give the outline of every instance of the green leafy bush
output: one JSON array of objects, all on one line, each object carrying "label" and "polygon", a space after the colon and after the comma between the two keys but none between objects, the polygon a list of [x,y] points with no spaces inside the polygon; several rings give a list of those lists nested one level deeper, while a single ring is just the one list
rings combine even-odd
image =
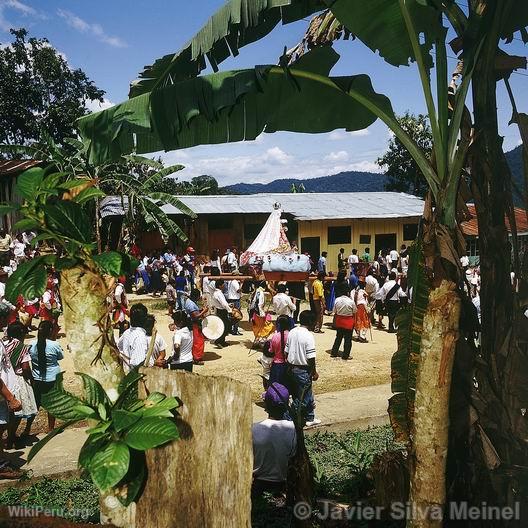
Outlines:
[{"label": "green leafy bush", "polygon": [[95,485],[103,492],[113,487],[118,498],[124,505],[128,505],[139,496],[146,479],[146,467],[144,451],[167,443],[178,438],[179,434],[172,411],[180,405],[176,399],[157,392],[150,393],[146,399],[138,399],[138,383],[144,376],[136,370],[132,370],[119,384],[115,402],[111,402],[103,388],[95,379],[83,373],[75,373],[82,378],[84,386],[84,400],[64,390],[61,373],[57,378],[54,388],[43,396],[42,406],[51,414],[64,422],[33,447],[28,455],[28,462],[55,436],[69,426],[83,420],[91,420],[95,424],[87,431],[88,437],[79,454],[79,465],[89,473]]}]

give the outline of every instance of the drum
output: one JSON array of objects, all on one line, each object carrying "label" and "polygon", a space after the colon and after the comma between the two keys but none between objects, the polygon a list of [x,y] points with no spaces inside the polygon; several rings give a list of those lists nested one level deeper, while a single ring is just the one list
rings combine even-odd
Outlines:
[{"label": "drum", "polygon": [[236,307],[232,307],[231,320],[235,322],[238,322],[242,320],[243,319],[243,315],[241,311],[237,308]]},{"label": "drum", "polygon": [[217,340],[223,335],[225,328],[224,323],[220,317],[213,315],[207,315],[202,321],[202,332],[206,339],[213,341]]}]

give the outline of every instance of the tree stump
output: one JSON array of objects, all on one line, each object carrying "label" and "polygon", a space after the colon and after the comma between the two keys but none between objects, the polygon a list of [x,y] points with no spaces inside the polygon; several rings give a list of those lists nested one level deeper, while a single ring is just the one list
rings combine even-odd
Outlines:
[{"label": "tree stump", "polygon": [[252,410],[249,386],[226,377],[202,376],[185,372],[156,369],[142,369],[146,376],[146,387],[149,392],[157,391],[180,399],[178,423],[181,438],[167,446],[147,452],[148,479],[145,489],[136,506],[134,526],[144,528],[172,528],[176,527],[197,528],[249,528],[251,524],[251,491],[253,462],[252,443]]}]

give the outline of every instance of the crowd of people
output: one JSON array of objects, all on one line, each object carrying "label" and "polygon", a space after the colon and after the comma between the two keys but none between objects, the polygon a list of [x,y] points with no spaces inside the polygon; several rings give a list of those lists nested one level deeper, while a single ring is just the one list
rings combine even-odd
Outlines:
[{"label": "crowd of people", "polygon": [[[239,325],[246,307],[254,338],[253,346],[261,350],[259,359],[265,391],[262,396],[271,418],[254,426],[255,470],[256,481],[282,480],[284,467],[262,462],[258,446],[275,442],[282,435],[293,448],[295,441],[292,418],[300,413],[303,424],[310,427],[321,423],[316,416],[312,384],[319,376],[316,365],[316,344],[314,335],[325,331],[324,316],[330,314],[335,335],[330,357],[351,360],[353,340],[365,344],[372,335],[372,328],[385,329],[384,318],[388,318],[388,332],[396,332],[396,315],[401,306],[409,302],[412,294],[407,288],[408,250],[403,244],[399,250],[382,251],[374,258],[367,247],[361,256],[355,248],[347,256],[343,247],[338,254],[336,276],[329,268],[327,253],[323,252],[314,264],[315,272],[307,281],[273,282],[240,276],[238,251],[229,248],[221,257],[217,250],[208,257],[198,257],[190,246],[180,256],[169,248],[145,256],[134,243],[129,251],[140,261],[136,271],[131,277],[120,277],[109,300],[116,332],[117,344],[125,371],[141,366],[192,371],[195,365],[203,365],[206,339],[202,327],[205,318],[213,314],[222,321],[223,332],[212,341],[219,350],[230,345],[229,335],[241,335]],[[45,293],[38,299],[18,298],[15,305],[5,300],[5,282],[20,264],[39,255],[39,248],[30,243],[36,234],[27,231],[14,237],[0,230],[0,316],[5,335],[0,345],[1,371],[0,433],[7,438],[0,446],[8,449],[22,446],[30,434],[32,423],[41,405],[42,396],[53,387],[64,354],[57,340],[60,335],[59,318],[61,311],[58,275],[50,272]],[[129,303],[131,292],[138,295],[165,296],[172,335],[170,344],[157,332],[155,315],[141,302]],[[478,268],[471,268],[463,256],[461,262],[466,274],[466,286],[478,311],[480,283]],[[3,461],[0,465],[0,478],[18,474]],[[35,330],[38,336],[26,345],[25,338]],[[54,429],[54,417],[48,415],[48,430]],[[276,449],[286,457],[288,449]],[[309,309],[301,310],[304,302],[309,303]],[[22,419],[26,423],[18,437]],[[270,429],[275,433],[270,441]]]}]

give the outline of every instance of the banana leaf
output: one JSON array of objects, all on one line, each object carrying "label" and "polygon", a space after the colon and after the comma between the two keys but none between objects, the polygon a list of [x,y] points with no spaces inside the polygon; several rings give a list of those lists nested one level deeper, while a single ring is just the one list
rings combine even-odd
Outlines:
[{"label": "banana leaf", "polygon": [[422,241],[418,238],[409,250],[409,257],[408,286],[412,294],[412,301],[409,306],[401,309],[396,317],[398,349],[392,358],[391,365],[392,391],[394,395],[389,400],[389,406],[388,410],[391,423],[397,441],[407,443],[409,439],[414,408],[417,369],[420,355],[421,338],[423,330],[423,321],[428,302],[430,290],[430,281],[426,273]]},{"label": "banana leaf", "polygon": [[134,97],[182,80],[198,76],[206,66],[206,56],[214,71],[218,71],[218,65],[228,57],[237,55],[240,48],[261,39],[270,33],[280,22],[287,24],[304,18],[324,9],[326,5],[323,0],[229,0],[214,14],[194,37],[179,51],[157,59],[152,65],[146,66],[139,75],[139,79],[131,84],[129,96]]},{"label": "banana leaf", "polygon": [[[329,7],[341,24],[374,51],[378,51],[385,60],[395,66],[405,65],[416,58],[407,31],[399,0],[229,0],[214,14],[193,38],[178,52],[165,55],[141,71],[138,79],[131,84],[129,96],[134,97],[177,82],[197,76],[206,68],[206,57],[214,72],[218,71],[218,65],[230,56],[238,56],[239,49],[266,36],[281,22],[285,24],[304,19]],[[427,56],[426,64],[433,65],[429,52],[436,38],[443,30],[439,11],[419,0],[406,0],[405,4],[413,20],[416,34],[426,36],[421,48]]]},{"label": "banana leaf", "polygon": [[107,110],[81,118],[77,123],[88,150],[91,162],[97,164],[116,159],[134,150],[138,153],[173,150],[199,145],[253,140],[263,131],[269,133],[280,131],[315,133],[329,132],[339,127],[350,131],[368,128],[377,117],[361,103],[349,95],[353,93],[373,104],[387,115],[395,118],[389,98],[374,92],[369,76],[326,77],[328,73],[340,57],[331,47],[315,48],[301,58],[293,69],[270,66],[259,66],[252,69],[223,72],[187,80],[126,101]]}]

